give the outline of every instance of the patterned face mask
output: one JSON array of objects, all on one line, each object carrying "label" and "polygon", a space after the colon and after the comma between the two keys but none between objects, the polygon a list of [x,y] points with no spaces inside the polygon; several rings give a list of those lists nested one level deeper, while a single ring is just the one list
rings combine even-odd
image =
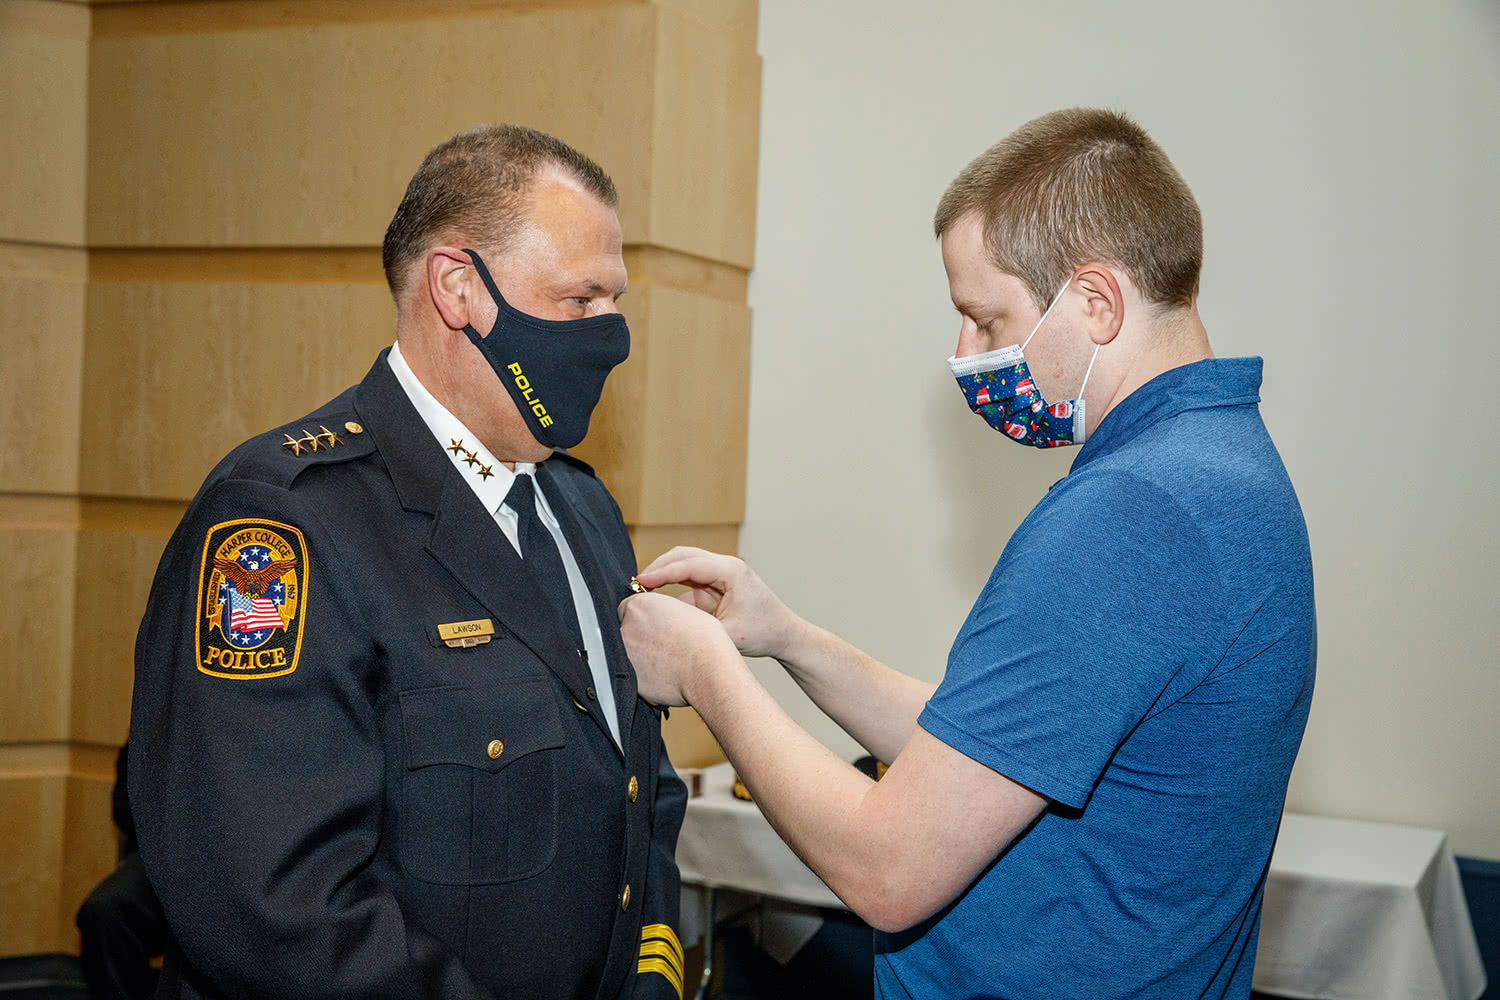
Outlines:
[{"label": "patterned face mask", "polygon": [[1016,443],[1043,448],[1082,444],[1086,435],[1085,422],[1084,391],[1100,346],[1096,347],[1077,397],[1049,404],[1036,387],[1024,356],[1024,349],[1068,288],[1069,282],[1060,290],[1023,343],[961,359],[949,358],[950,368],[971,409]]}]

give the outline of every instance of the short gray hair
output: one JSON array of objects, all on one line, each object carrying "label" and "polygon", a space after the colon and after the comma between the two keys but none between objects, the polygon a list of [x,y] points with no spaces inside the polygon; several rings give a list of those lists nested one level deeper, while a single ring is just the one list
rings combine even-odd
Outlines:
[{"label": "short gray hair", "polygon": [[560,139],[526,126],[500,123],[480,126],[452,137],[429,152],[413,177],[384,235],[382,250],[383,267],[392,295],[400,299],[409,265],[424,256],[431,247],[449,240],[503,252],[522,226],[533,181],[547,167],[558,169],[612,209],[619,201],[613,181],[598,164]]}]

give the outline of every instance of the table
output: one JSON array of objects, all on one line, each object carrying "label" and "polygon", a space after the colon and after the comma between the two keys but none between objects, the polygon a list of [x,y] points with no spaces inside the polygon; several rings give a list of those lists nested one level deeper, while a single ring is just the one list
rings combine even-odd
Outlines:
[{"label": "table", "polygon": [[1485,991],[1486,979],[1453,854],[1442,831],[1374,823],[1289,814],[1284,817],[1265,894],[1254,984],[1257,990],[1289,997],[1378,998],[1421,1000],[1474,1000]]},{"label": "table", "polygon": [[[1285,815],[1266,886],[1254,982],[1255,990],[1288,997],[1354,1000],[1475,1000],[1485,989],[1485,976],[1453,856],[1442,831],[1289,814]],[[713,896],[722,889],[823,907],[841,908],[840,900],[780,841],[755,805],[732,797],[733,767],[723,763],[702,771],[702,795],[690,799],[676,854],[684,884],[703,887],[705,952],[711,955]]]}]

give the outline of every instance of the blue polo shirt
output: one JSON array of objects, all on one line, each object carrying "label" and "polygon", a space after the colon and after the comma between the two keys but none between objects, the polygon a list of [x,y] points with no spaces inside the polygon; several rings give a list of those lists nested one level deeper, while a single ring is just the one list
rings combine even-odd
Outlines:
[{"label": "blue polo shirt", "polygon": [[1249,993],[1265,876],[1312,694],[1315,656],[1313,578],[1305,521],[1287,473],[1259,415],[1260,358],[1208,359],[1164,373],[1121,401],[1082,448],[1066,478],[1055,485],[1014,533],[953,645],[944,679],[918,719],[921,727],[957,750],[1051,800],[1046,812],[948,908],[906,933],[877,936],[876,995],[885,998],[1245,998]]}]

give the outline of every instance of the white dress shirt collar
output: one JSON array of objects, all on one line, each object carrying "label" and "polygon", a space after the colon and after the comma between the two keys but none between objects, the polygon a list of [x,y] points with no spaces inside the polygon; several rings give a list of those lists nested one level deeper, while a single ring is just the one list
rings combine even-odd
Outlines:
[{"label": "white dress shirt collar", "polygon": [[[399,383],[425,423],[484,507],[493,516],[498,512],[513,483],[515,473],[534,474],[534,465],[530,463],[515,463],[514,473],[491,455],[473,433],[439,401],[435,398],[417,378],[404,358],[397,343],[392,346],[388,355],[388,362]],[[550,517],[550,513],[542,500],[542,507]]]}]

